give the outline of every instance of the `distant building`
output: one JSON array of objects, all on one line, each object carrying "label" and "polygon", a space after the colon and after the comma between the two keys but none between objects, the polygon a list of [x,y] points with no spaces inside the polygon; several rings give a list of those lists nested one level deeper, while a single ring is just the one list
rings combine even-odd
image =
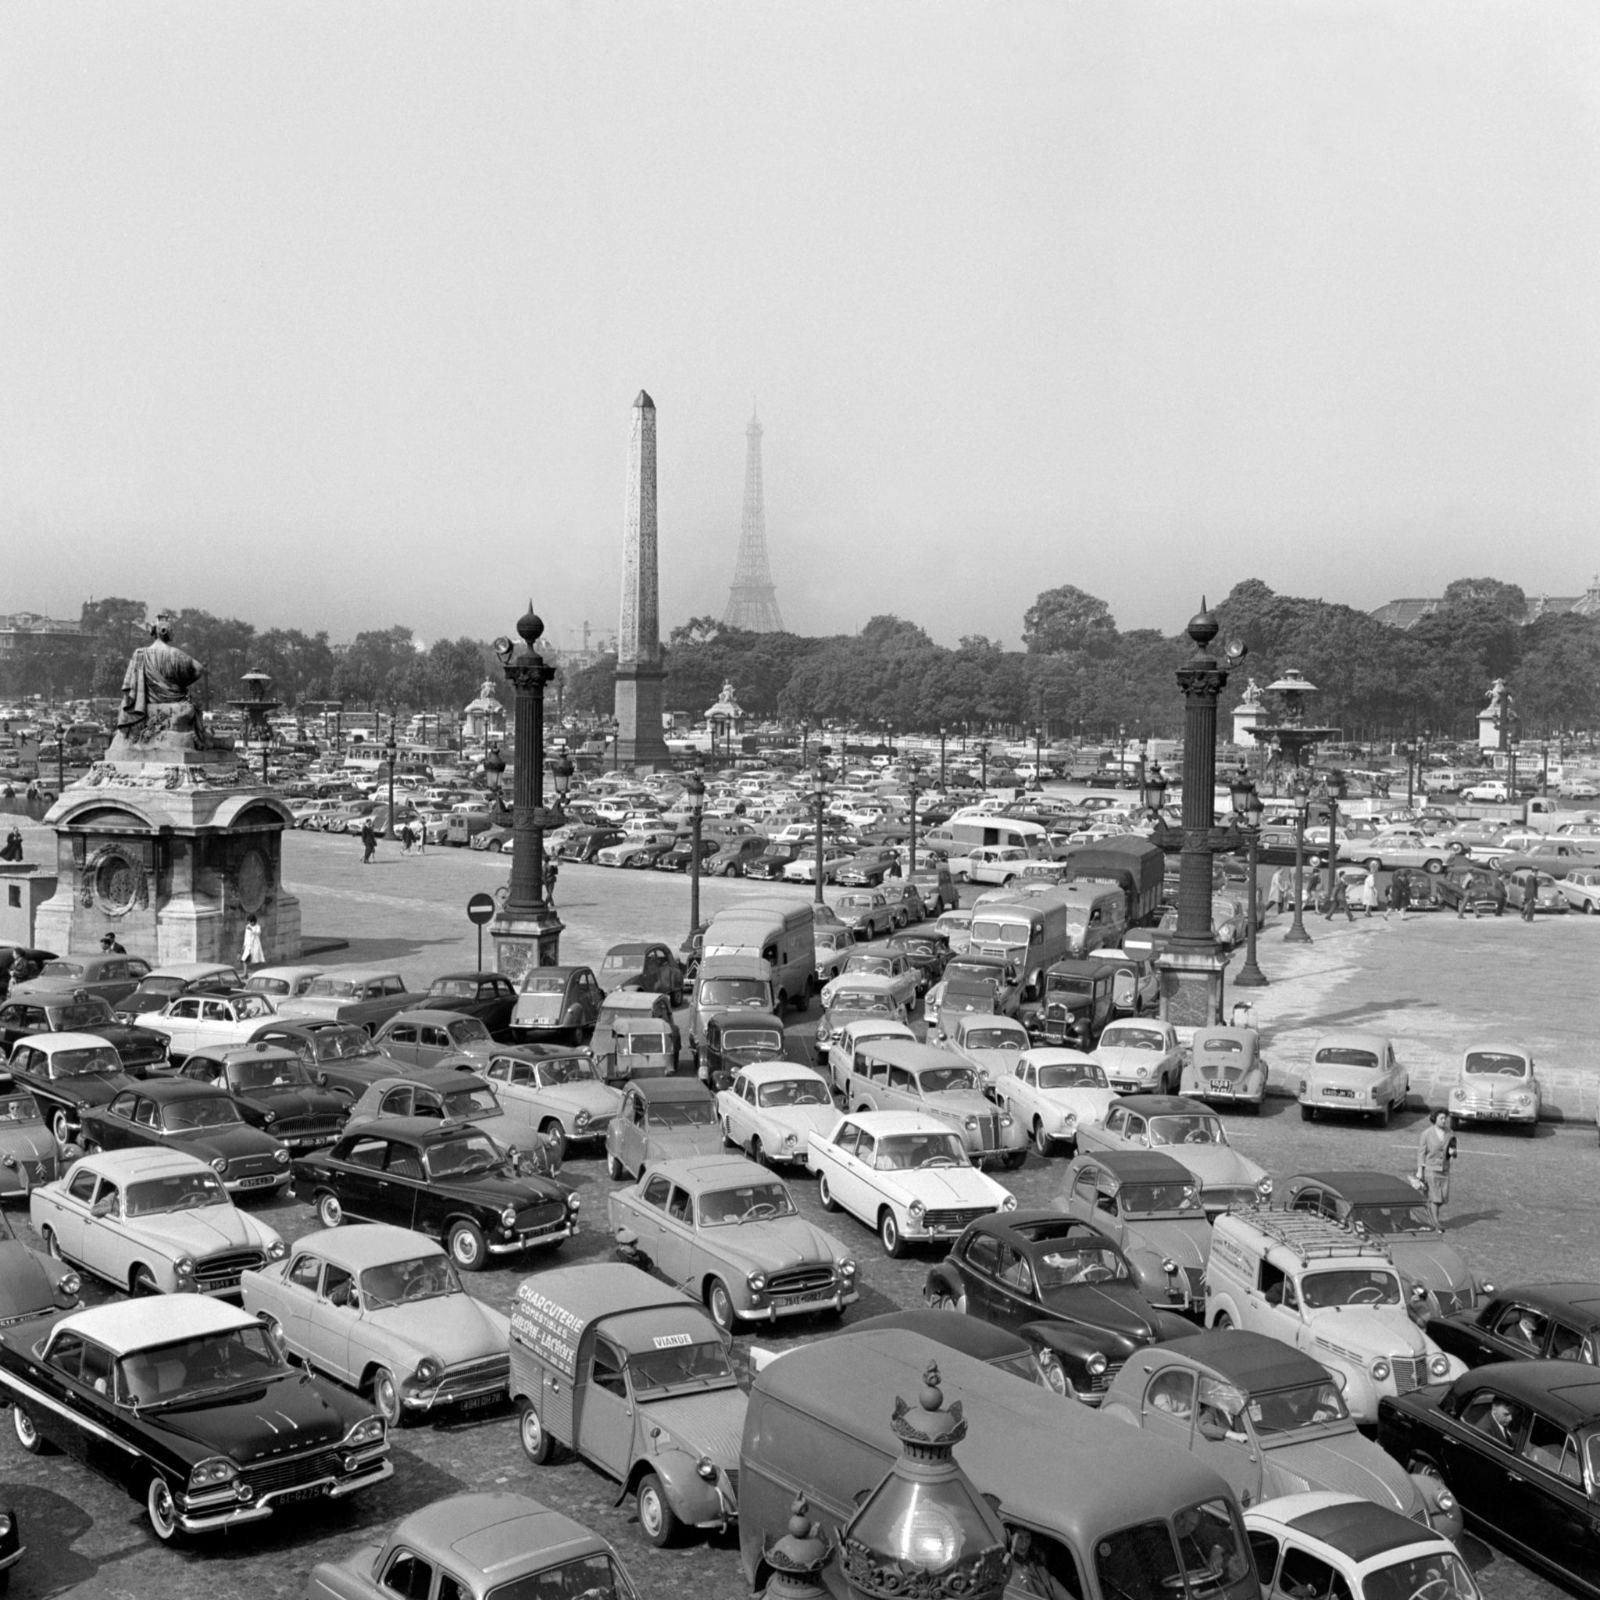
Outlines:
[{"label": "distant building", "polygon": [[54,619],[38,614],[21,612],[10,614],[0,614],[0,661],[18,658],[25,654],[81,640],[85,637],[77,622]]},{"label": "distant building", "polygon": [[[1596,577],[1584,594],[1576,596],[1530,596],[1522,623],[1526,625],[1546,615],[1574,614],[1600,618],[1600,577]],[[1443,603],[1442,598],[1404,598],[1391,601],[1369,613],[1373,618],[1383,624],[1405,631],[1414,627],[1425,617],[1437,611]]]},{"label": "distant building", "polygon": [[0,614],[0,691],[8,694],[73,692],[74,687],[87,687],[83,680],[83,648],[87,639],[77,622],[60,620],[33,613]]}]

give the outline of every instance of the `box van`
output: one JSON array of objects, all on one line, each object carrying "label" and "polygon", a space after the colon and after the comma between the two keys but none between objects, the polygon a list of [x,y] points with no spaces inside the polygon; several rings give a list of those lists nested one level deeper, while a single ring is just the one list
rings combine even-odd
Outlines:
[{"label": "box van", "polygon": [[[749,1395],[740,1454],[739,1529],[742,1565],[752,1587],[761,1590],[772,1573],[764,1552],[787,1528],[796,1494],[806,1495],[812,1514],[835,1536],[903,1452],[893,1428],[892,1396],[915,1404],[929,1368],[936,1366],[945,1403],[961,1402],[965,1427],[956,1458],[977,1490],[991,1499],[1012,1543],[1013,1564],[1007,1600],[1044,1596],[1063,1600],[1168,1600],[1182,1592],[1180,1550],[1190,1565],[1188,1592],[1203,1600],[1260,1600],[1234,1493],[1220,1474],[1191,1455],[952,1348],[904,1329],[875,1329],[841,1334],[787,1351],[763,1366]],[[840,1562],[830,1562],[820,1576],[831,1594],[849,1594]]]},{"label": "box van", "polygon": [[770,964],[775,993],[775,1008],[780,1012],[787,1006],[803,1006],[816,986],[814,919],[809,901],[757,899],[737,903],[714,915],[707,927],[702,941],[702,961],[721,956],[753,956]]},{"label": "box van", "polygon": [[975,908],[969,936],[968,954],[994,955],[1011,961],[1018,969],[1025,999],[1029,997],[1040,973],[1069,953],[1068,908],[1054,892],[1026,900],[1004,903],[991,903]]},{"label": "box van", "polygon": [[705,1022],[710,1015],[735,1007],[749,1007],[766,1014],[776,1010],[772,964],[758,955],[738,954],[701,957],[692,989],[690,1008],[690,1044],[698,1059],[704,1039]]},{"label": "box van", "polygon": [[1043,825],[1025,820],[964,809],[944,823],[924,831],[920,842],[930,850],[940,851],[949,857],[967,855],[977,848],[988,846],[1009,846],[1038,850],[1046,844],[1047,830]]},{"label": "box van", "polygon": [[1080,957],[1088,955],[1103,946],[1120,947],[1129,926],[1126,894],[1122,889],[1094,882],[1060,884],[1049,898],[1056,898],[1065,908],[1067,954]]}]

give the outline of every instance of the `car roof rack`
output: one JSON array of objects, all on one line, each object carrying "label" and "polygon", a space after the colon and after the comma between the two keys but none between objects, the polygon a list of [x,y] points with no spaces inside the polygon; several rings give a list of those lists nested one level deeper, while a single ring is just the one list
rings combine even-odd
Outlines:
[{"label": "car roof rack", "polygon": [[1296,1254],[1304,1267],[1314,1259],[1381,1256],[1386,1261],[1392,1261],[1389,1250],[1381,1241],[1328,1218],[1298,1212],[1273,1210],[1248,1213],[1250,1223],[1275,1243],[1281,1244]]}]

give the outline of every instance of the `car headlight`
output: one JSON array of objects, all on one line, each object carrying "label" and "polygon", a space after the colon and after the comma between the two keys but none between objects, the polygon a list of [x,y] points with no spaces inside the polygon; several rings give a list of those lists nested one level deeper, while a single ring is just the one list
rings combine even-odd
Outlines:
[{"label": "car headlight", "polygon": [[192,1467],[188,1480],[188,1487],[191,1492],[230,1482],[237,1477],[238,1469],[232,1461],[221,1458],[210,1458]]},{"label": "car headlight", "polygon": [[15,1157],[9,1154],[0,1157],[0,1164],[9,1169],[15,1169],[17,1165]]},{"label": "car headlight", "polygon": [[577,1192],[568,1193],[566,1200],[566,1206],[569,1213],[574,1215],[579,1211],[581,1204],[581,1197]]},{"label": "car headlight", "polygon": [[798,1141],[797,1135],[793,1132],[789,1132],[784,1135],[782,1143],[784,1148],[796,1148]]},{"label": "car headlight", "polygon": [[1419,1283],[1413,1285],[1411,1289],[1411,1296],[1413,1300],[1420,1301],[1425,1301],[1428,1297],[1429,1292],[1425,1285]]},{"label": "car headlight", "polygon": [[1433,1377],[1443,1379],[1449,1376],[1450,1366],[1448,1356],[1441,1352],[1432,1356],[1429,1361],[1429,1371]]},{"label": "car headlight", "polygon": [[838,1264],[838,1271],[841,1277],[849,1278],[855,1276],[858,1270],[856,1262],[851,1258],[842,1258]]},{"label": "car headlight", "polygon": [[421,1384],[432,1384],[437,1378],[441,1369],[440,1364],[432,1358],[424,1358],[418,1362],[415,1371],[415,1380]]},{"label": "car headlight", "polygon": [[267,1245],[267,1256],[270,1261],[277,1261],[284,1259],[287,1253],[287,1246],[281,1238],[275,1238]]},{"label": "car headlight", "polygon": [[344,1441],[345,1446],[359,1446],[383,1441],[385,1434],[385,1425],[381,1417],[375,1415],[364,1419],[353,1426],[347,1434]]},{"label": "car headlight", "polygon": [[1465,1099],[1465,1091],[1464,1087],[1458,1086],[1451,1090],[1450,1096],[1451,1100],[1456,1101]]},{"label": "car headlight", "polygon": [[978,1120],[976,1116],[970,1116],[965,1119],[964,1126],[969,1129],[977,1130],[978,1125]]},{"label": "car headlight", "polygon": [[1011,1127],[1013,1119],[1009,1114],[1002,1114],[999,1120],[1000,1127]]},{"label": "car headlight", "polygon": [[1018,1202],[1014,1194],[1007,1193],[1000,1207],[1001,1211],[1012,1211],[1017,1209]]},{"label": "car headlight", "polygon": [[747,1287],[752,1294],[760,1294],[765,1290],[767,1279],[764,1273],[756,1271],[747,1274]]},{"label": "car headlight", "polygon": [[715,1481],[716,1473],[716,1467],[708,1458],[702,1457],[697,1463],[696,1470],[698,1475],[707,1482]]},{"label": "car headlight", "polygon": [[502,1227],[508,1230],[514,1228],[516,1220],[516,1210],[513,1206],[507,1205],[500,1214],[500,1220]]},{"label": "car headlight", "polygon": [[265,1123],[270,1125],[276,1118],[276,1112],[269,1110],[264,1113],[263,1119]]},{"label": "car headlight", "polygon": [[1529,1107],[1534,1103],[1532,1095],[1527,1093],[1520,1093],[1514,1097],[1513,1103],[1520,1108],[1525,1108]]},{"label": "car headlight", "polygon": [[1108,1364],[1106,1358],[1103,1354],[1097,1353],[1090,1356],[1086,1364],[1086,1369],[1092,1376],[1099,1377],[1106,1372]]},{"label": "car headlight", "polygon": [[1372,1362],[1370,1370],[1373,1378],[1378,1382],[1382,1382],[1388,1379],[1390,1375],[1390,1367],[1387,1361],[1380,1358]]},{"label": "car headlight", "polygon": [[586,1128],[589,1124],[591,1120],[591,1113],[586,1109],[580,1109],[577,1113],[574,1119],[574,1126],[580,1130]]},{"label": "car headlight", "polygon": [[57,1291],[65,1296],[77,1297],[81,1292],[82,1285],[79,1275],[74,1272],[66,1272],[57,1283]]},{"label": "car headlight", "polygon": [[920,1222],[926,1212],[926,1205],[921,1199],[913,1199],[908,1208],[909,1215],[915,1220]]},{"label": "car headlight", "polygon": [[289,1151],[283,1147],[274,1152],[274,1160],[277,1165],[287,1165],[290,1159]]},{"label": "car headlight", "polygon": [[1162,1270],[1169,1276],[1177,1275],[1180,1269],[1178,1264],[1170,1258],[1162,1260]]},{"label": "car headlight", "polygon": [[11,1516],[4,1513],[0,1513],[0,1538],[8,1537],[11,1534],[13,1526],[13,1520]]},{"label": "car headlight", "polygon": [[212,1169],[220,1175],[226,1172],[228,1165],[227,1159],[223,1157],[217,1157],[212,1160],[211,1165]]},{"label": "car headlight", "polygon": [[1270,1199],[1273,1192],[1273,1181],[1270,1176],[1264,1176],[1255,1185],[1255,1192],[1263,1198]]},{"label": "car headlight", "polygon": [[192,1277],[195,1271],[196,1265],[194,1259],[188,1256],[180,1256],[173,1263],[174,1273],[181,1278]]},{"label": "car headlight", "polygon": [[1445,1490],[1441,1490],[1436,1494],[1435,1501],[1436,1508],[1441,1512],[1450,1513],[1456,1509],[1457,1502],[1452,1494]]}]

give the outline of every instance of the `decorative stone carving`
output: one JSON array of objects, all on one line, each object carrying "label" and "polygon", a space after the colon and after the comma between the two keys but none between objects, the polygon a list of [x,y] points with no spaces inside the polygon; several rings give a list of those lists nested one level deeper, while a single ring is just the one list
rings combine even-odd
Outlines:
[{"label": "decorative stone carving", "polygon": [[253,848],[244,852],[232,874],[234,893],[240,907],[247,913],[256,914],[267,904],[273,886],[270,866],[261,851]]},{"label": "decorative stone carving", "polygon": [[131,858],[127,851],[117,845],[106,845],[96,850],[86,859],[80,879],[80,899],[84,906],[98,909],[107,916],[118,917],[149,905],[149,876],[143,865]]}]

